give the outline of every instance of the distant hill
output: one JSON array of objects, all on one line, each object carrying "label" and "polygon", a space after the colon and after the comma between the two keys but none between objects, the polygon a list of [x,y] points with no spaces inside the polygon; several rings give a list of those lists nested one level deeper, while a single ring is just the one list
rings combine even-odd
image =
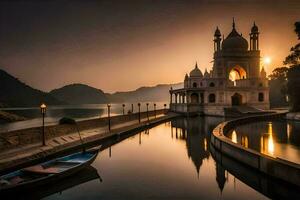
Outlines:
[{"label": "distant hill", "polygon": [[141,87],[133,91],[123,92],[118,92],[111,94],[106,94],[110,102],[118,103],[121,102],[143,102],[150,101],[154,102],[165,101],[169,101],[169,93],[170,87],[173,87],[174,90],[183,86],[182,82],[177,84],[160,84],[155,86],[149,87]]},{"label": "distant hill", "polygon": [[67,102],[70,104],[75,104],[73,105],[80,104],[94,104],[107,103],[108,101],[107,97],[102,90],[91,87],[87,85],[81,84],[70,84],[72,85],[67,85],[61,88],[50,91],[50,94],[56,98],[62,101]]},{"label": "distant hill", "polygon": [[43,102],[49,105],[54,105],[67,104],[63,102],[58,100],[47,93],[41,91],[33,88],[27,85],[16,78],[12,76],[3,70],[0,69],[0,107],[23,107],[38,106]]}]

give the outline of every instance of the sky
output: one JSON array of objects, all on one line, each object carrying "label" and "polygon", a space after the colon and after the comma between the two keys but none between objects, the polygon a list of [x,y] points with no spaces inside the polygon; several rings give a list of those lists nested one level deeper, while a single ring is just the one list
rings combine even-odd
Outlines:
[{"label": "sky", "polygon": [[249,33],[254,21],[258,25],[260,33],[260,48],[262,58],[267,57],[271,58],[271,63],[264,66],[268,74],[276,67],[283,66],[282,62],[292,46],[296,44],[298,38],[294,32],[294,23],[300,20],[300,0],[179,0],[133,0],[77,1],[63,0],[19,1],[0,1],[0,67],[27,84],[44,91],[48,91],[73,83],[82,83],[101,89],[106,92],[124,91],[133,90],[141,86],[150,86],[167,83],[177,83],[183,81],[185,73],[189,73],[194,67],[196,60],[202,71],[212,69],[213,51],[213,35],[217,25],[226,38],[231,29],[234,16],[237,30],[249,41]]}]

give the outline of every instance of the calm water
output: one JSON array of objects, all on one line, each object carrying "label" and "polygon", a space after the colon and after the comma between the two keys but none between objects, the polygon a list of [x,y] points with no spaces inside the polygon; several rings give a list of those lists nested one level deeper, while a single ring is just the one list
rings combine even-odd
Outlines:
[{"label": "calm water", "polygon": [[[48,125],[57,124],[59,120],[63,117],[70,117],[79,120],[91,119],[96,118],[103,117],[107,116],[107,104],[90,104],[88,105],[76,105],[54,106],[49,106],[46,113],[45,124]],[[8,123],[0,123],[0,132],[3,132],[27,128],[41,126],[42,121],[41,117],[40,108],[38,107],[29,107],[27,108],[0,108],[2,110],[16,114],[28,118],[28,120],[16,122]],[[123,113],[123,109],[122,104],[111,104],[111,115],[119,115]],[[163,109],[166,102],[156,102],[156,109]],[[131,103],[125,103],[125,113],[132,109]],[[141,112],[146,111],[146,103],[141,103]],[[149,110],[154,110],[154,104],[149,102]],[[138,112],[138,108],[135,102],[133,110],[134,112]]]},{"label": "calm water", "polygon": [[48,186],[18,194],[23,199],[46,199],[50,200],[83,199],[201,199],[225,199],[235,200],[240,199],[266,199],[270,198],[285,199],[300,199],[299,189],[271,179],[217,152],[210,144],[210,133],[215,126],[224,119],[208,117],[199,118],[179,118],[152,128],[150,130],[113,139],[102,144],[108,147],[98,155],[92,166],[69,178]]},{"label": "calm water", "polygon": [[250,148],[273,157],[277,157],[298,163],[300,164],[300,122],[292,121],[271,121],[273,122],[265,121],[261,121],[263,122],[251,123],[239,126],[230,132],[228,136],[233,142],[241,144],[246,147]]},{"label": "calm water", "polygon": [[266,199],[266,197],[237,179],[215,162],[209,151],[209,144],[210,132],[223,118],[208,118],[178,119],[158,126],[151,129],[147,132],[142,132],[123,141],[102,152],[92,165],[97,171],[102,180],[96,177],[92,180],[85,182],[73,187],[47,197],[44,199],[155,199]]}]

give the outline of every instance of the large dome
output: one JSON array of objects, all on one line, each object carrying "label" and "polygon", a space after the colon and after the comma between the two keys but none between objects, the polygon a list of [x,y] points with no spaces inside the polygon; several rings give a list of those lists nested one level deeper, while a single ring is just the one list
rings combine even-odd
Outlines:
[{"label": "large dome", "polygon": [[234,27],[232,31],[224,41],[223,39],[222,45],[222,49],[226,51],[247,51],[248,49],[248,41],[239,34],[237,32],[235,29]]},{"label": "large dome", "polygon": [[190,72],[190,77],[203,77],[203,75],[200,69],[198,67],[196,62],[195,68]]}]

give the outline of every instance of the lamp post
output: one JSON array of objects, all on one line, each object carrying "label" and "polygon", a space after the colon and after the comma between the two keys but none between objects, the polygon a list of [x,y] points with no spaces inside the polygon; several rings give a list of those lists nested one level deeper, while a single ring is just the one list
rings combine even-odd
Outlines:
[{"label": "lamp post", "polygon": [[108,128],[110,132],[111,128],[111,124],[110,113],[110,109],[111,105],[109,104],[107,104],[108,112]]},{"label": "lamp post", "polygon": [[154,115],[156,119],[156,103],[154,103]]},{"label": "lamp post", "polygon": [[42,117],[42,143],[44,147],[46,145],[45,138],[45,127],[44,123],[46,121],[44,120],[46,112],[46,107],[47,107],[43,102],[40,106]]},{"label": "lamp post", "polygon": [[123,115],[125,115],[125,104],[122,104],[123,110]]},{"label": "lamp post", "polygon": [[147,119],[149,123],[149,115],[148,111],[149,103],[146,103],[147,113]]},{"label": "lamp post", "polygon": [[141,121],[140,109],[140,105],[142,104],[138,103],[138,112],[139,124]]},{"label": "lamp post", "polygon": [[166,106],[168,105],[164,104],[164,112],[166,112]]},{"label": "lamp post", "polygon": [[131,112],[133,115],[134,108],[132,103],[131,106]]}]

